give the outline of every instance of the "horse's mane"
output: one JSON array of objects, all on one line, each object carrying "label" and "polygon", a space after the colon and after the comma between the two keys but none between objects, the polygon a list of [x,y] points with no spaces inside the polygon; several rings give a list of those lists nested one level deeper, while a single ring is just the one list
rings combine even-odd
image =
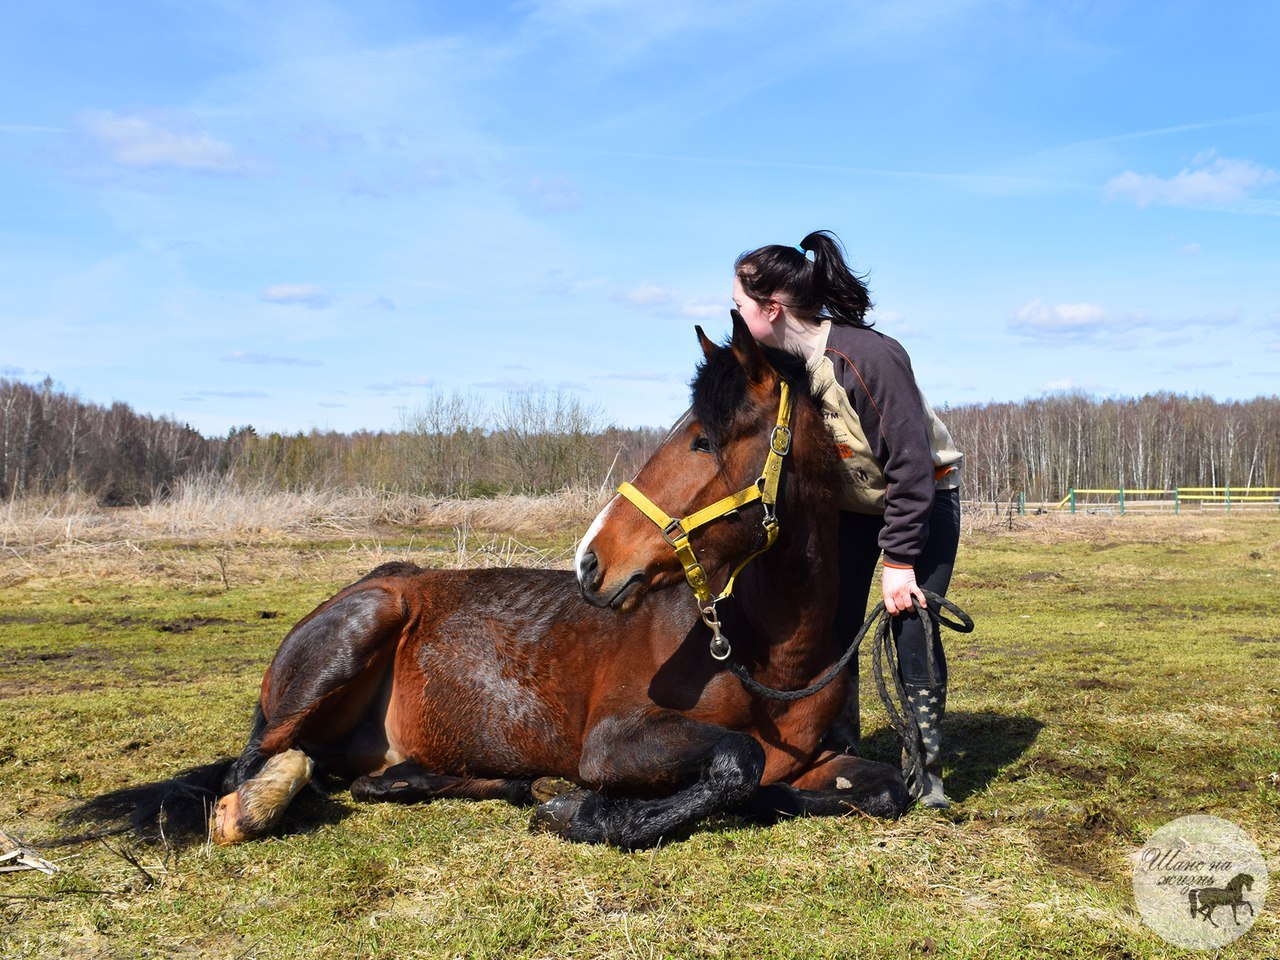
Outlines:
[{"label": "horse's mane", "polygon": [[[747,373],[728,347],[715,352],[698,366],[691,384],[693,413],[708,435],[719,440],[727,436],[747,394]],[[805,359],[797,353],[761,345],[765,358],[791,387],[794,396],[813,398]]]}]

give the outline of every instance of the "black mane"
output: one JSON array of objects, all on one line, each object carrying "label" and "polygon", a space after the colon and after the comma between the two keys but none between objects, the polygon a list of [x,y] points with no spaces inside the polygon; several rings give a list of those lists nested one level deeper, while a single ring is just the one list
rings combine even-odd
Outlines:
[{"label": "black mane", "polygon": [[[727,345],[706,359],[699,365],[691,382],[693,414],[709,436],[720,441],[729,434],[732,424],[746,397],[747,389],[747,373]],[[764,345],[760,345],[766,360],[792,388],[793,396],[812,396],[805,359],[798,354]]]}]

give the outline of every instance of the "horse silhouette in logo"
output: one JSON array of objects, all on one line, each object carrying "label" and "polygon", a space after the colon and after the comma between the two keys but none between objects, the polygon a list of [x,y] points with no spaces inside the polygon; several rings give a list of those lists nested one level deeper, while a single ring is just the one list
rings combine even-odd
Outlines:
[{"label": "horse silhouette in logo", "polygon": [[1222,888],[1211,887],[1190,889],[1188,893],[1189,903],[1192,918],[1199,916],[1215,927],[1220,926],[1213,919],[1212,914],[1218,907],[1231,907],[1233,922],[1239,924],[1237,910],[1241,907],[1248,907],[1251,916],[1255,913],[1252,904],[1243,897],[1242,890],[1251,890],[1255,879],[1251,874],[1240,873],[1233,878]]}]

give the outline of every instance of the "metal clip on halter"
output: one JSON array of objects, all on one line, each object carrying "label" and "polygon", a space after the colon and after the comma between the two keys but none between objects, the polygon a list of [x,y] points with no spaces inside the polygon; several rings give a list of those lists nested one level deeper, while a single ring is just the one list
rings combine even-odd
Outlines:
[{"label": "metal clip on halter", "polygon": [[721,626],[714,605],[709,605],[701,609],[701,614],[703,621],[712,632],[712,638],[709,647],[711,656],[718,661],[727,660],[731,653],[731,645],[721,632]]},{"label": "metal clip on halter", "polygon": [[790,451],[792,439],[792,434],[790,428],[784,425],[777,425],[773,430],[770,437],[770,445],[773,452],[780,456],[786,456]]}]

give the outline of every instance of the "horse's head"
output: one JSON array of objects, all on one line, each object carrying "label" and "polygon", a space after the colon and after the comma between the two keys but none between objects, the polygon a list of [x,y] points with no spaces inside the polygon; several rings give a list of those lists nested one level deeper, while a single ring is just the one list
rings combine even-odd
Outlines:
[{"label": "horse's head", "polygon": [[[630,484],[625,484],[595,520],[578,547],[575,569],[582,594],[593,605],[626,611],[635,607],[647,592],[696,579],[688,573],[691,561],[711,581],[722,587],[735,566],[773,542],[770,527],[777,473],[795,469],[782,465],[790,451],[791,431],[785,422],[793,405],[803,406],[804,415],[817,419],[807,400],[808,388],[802,359],[772,351],[767,356],[735,311],[732,340],[720,348],[697,330],[705,357],[692,383],[692,405]],[[783,389],[786,381],[796,382],[795,389]]]}]

